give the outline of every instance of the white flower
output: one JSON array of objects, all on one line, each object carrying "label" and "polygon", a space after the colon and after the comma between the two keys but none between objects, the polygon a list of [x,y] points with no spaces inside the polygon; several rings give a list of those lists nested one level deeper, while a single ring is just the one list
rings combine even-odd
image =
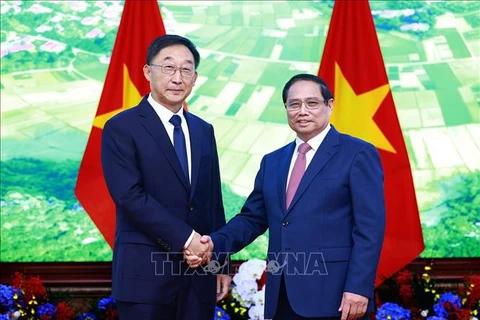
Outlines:
[{"label": "white flower", "polygon": [[240,303],[240,305],[246,308],[250,308],[251,307],[253,302],[252,297],[253,299],[253,294],[243,293],[245,294],[240,294],[235,291],[235,289],[232,289],[232,297]]},{"label": "white flower", "polygon": [[232,289],[232,297],[238,301],[243,307],[249,308],[249,317],[252,319],[264,319],[265,286],[259,292],[257,280],[261,279],[266,267],[266,261],[258,259],[251,259],[241,264],[236,274],[234,275],[233,280],[234,285]]},{"label": "white flower", "polygon": [[265,299],[265,285],[264,288],[261,290],[257,292],[253,295],[253,303],[257,306],[261,306],[263,307]]},{"label": "white flower", "polygon": [[255,259],[251,259],[241,264],[239,268],[238,273],[243,274],[253,279],[260,279],[266,267],[266,262],[265,260]]},{"label": "white flower", "polygon": [[232,289],[232,294],[234,298],[235,299],[239,301],[241,305],[248,308],[252,305],[253,297],[253,296],[257,291],[257,283],[253,280],[244,280],[239,282],[235,282],[235,286]]},{"label": "white flower", "polygon": [[233,278],[234,286],[232,290],[232,294],[234,298],[239,301],[241,305],[248,308],[252,306],[254,294],[256,294],[258,290],[258,285],[256,280],[260,278],[262,273],[265,268],[265,261],[258,259],[252,259],[241,264],[238,271]]},{"label": "white flower", "polygon": [[255,280],[249,279],[242,275],[237,273],[234,277],[234,283],[235,285],[232,289],[232,294],[235,299],[239,301],[242,306],[249,308],[252,304],[253,295],[257,292],[257,288],[258,286]]},{"label": "white flower", "polygon": [[427,317],[427,316],[429,312],[428,310],[422,310],[420,314],[421,314],[422,317]]},{"label": "white flower", "polygon": [[252,307],[251,307],[248,312],[250,319],[253,319],[264,320],[264,309],[263,305],[256,305]]},{"label": "white flower", "polygon": [[235,274],[232,280],[233,280],[234,283],[238,285],[244,282],[255,282],[257,281],[248,274],[239,272]]},{"label": "white flower", "polygon": [[257,284],[256,280],[252,279],[245,278],[245,277],[239,274],[237,274],[233,277],[233,281],[236,287],[241,288],[238,290],[242,291],[247,290],[245,291],[250,291],[253,293],[257,292],[258,288],[258,284]]}]

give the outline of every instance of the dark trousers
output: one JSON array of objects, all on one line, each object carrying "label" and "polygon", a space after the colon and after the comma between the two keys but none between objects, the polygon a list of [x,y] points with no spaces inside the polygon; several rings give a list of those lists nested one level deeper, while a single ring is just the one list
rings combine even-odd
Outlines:
[{"label": "dark trousers", "polygon": [[161,305],[153,304],[147,304],[117,301],[117,307],[119,314],[119,320],[136,320],[140,319],[145,320],[212,320],[214,316],[215,303],[207,304],[199,301],[191,283],[190,277],[184,277],[184,283],[179,295],[170,303]]},{"label": "dark trousers", "polygon": [[317,317],[309,318],[300,316],[295,313],[290,304],[287,294],[285,284],[284,277],[282,276],[277,307],[275,314],[274,320],[337,320],[341,317],[335,318],[336,317],[326,318]]}]

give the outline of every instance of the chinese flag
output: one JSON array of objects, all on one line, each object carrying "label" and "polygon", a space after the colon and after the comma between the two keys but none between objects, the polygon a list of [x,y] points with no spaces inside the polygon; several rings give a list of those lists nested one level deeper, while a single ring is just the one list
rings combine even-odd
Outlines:
[{"label": "chinese flag", "polygon": [[140,1],[126,0],[103,89],[94,121],[79,170],[75,192],[79,201],[96,225],[110,246],[113,247],[115,234],[115,206],[111,198],[104,180],[101,164],[101,139],[103,127],[107,120],[116,114],[139,103],[143,95],[147,94],[150,90],[148,81],[144,77],[142,68],[146,61],[146,54],[148,46],[153,39],[164,34],[165,30],[157,1],[153,0],[144,0]]},{"label": "chinese flag", "polygon": [[339,131],[361,138],[375,145],[380,153],[385,175],[386,222],[386,232],[376,280],[377,285],[416,258],[424,250],[424,244],[415,193],[408,156],[398,119],[369,5],[368,0],[346,1],[335,1],[331,20],[318,75],[328,83],[334,93],[335,101],[331,121]]}]

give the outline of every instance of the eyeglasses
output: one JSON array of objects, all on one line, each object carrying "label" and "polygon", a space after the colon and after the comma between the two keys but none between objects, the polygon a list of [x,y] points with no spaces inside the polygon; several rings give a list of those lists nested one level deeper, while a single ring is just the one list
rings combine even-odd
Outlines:
[{"label": "eyeglasses", "polygon": [[166,65],[150,64],[150,66],[159,67],[162,73],[165,74],[170,75],[174,75],[178,69],[182,77],[187,78],[192,78],[195,74],[195,69],[190,68],[186,67],[179,67],[172,65]]},{"label": "eyeglasses", "polygon": [[301,106],[305,103],[306,109],[310,110],[314,110],[318,109],[324,104],[322,103],[327,104],[329,100],[321,100],[310,98],[311,99],[301,100],[296,100],[288,101],[285,105],[288,111],[296,111],[300,110]]}]

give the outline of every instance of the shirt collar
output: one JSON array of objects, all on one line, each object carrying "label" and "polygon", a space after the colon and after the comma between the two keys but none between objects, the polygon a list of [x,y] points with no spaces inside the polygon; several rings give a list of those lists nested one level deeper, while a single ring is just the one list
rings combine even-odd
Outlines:
[{"label": "shirt collar", "polygon": [[174,114],[179,115],[182,119],[182,121],[185,120],[183,110],[181,107],[177,113],[173,113],[172,111],[155,101],[150,93],[147,99],[147,100],[153,108],[163,123],[169,123],[169,122],[171,118]]},{"label": "shirt collar", "polygon": [[304,141],[302,140],[297,136],[295,140],[296,146],[295,150],[298,150],[299,145],[305,142],[309,142],[308,143],[314,152],[316,152],[320,146],[329,131],[332,125],[328,124],[323,131],[322,130],[319,134],[312,138],[308,141]]}]

